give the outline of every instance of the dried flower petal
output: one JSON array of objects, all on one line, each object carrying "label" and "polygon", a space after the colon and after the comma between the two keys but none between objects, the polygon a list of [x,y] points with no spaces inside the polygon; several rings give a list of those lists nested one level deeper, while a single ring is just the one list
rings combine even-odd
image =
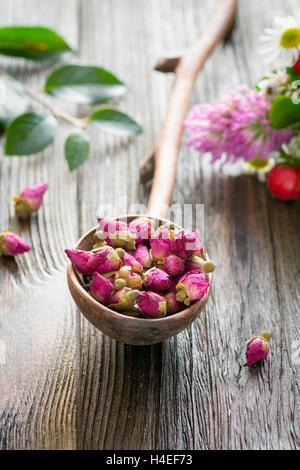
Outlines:
[{"label": "dried flower petal", "polygon": [[200,255],[203,255],[203,247],[202,243],[198,234],[195,230],[176,230],[171,239],[171,249],[173,253],[180,257],[185,259],[190,257],[195,253],[200,253]]},{"label": "dried flower petal", "polygon": [[137,246],[137,247],[135,251],[134,256],[139,263],[145,268],[150,268],[152,264],[152,261],[150,253],[147,247],[141,243]]},{"label": "dried flower petal", "polygon": [[164,297],[156,293],[149,291],[144,291],[139,293],[136,300],[136,304],[146,318],[160,318],[166,316],[166,302]]},{"label": "dried flower petal", "polygon": [[204,272],[207,273],[213,272],[215,269],[215,263],[211,260],[205,260],[200,257],[196,255],[193,255],[189,261],[187,262],[185,267],[187,272],[188,271],[195,270],[195,269],[199,269]]},{"label": "dried flower petal", "polygon": [[31,248],[20,236],[8,230],[4,230],[0,235],[0,251],[3,255],[12,256],[26,252],[30,250]]},{"label": "dried flower petal", "polygon": [[246,353],[247,361],[247,366],[250,366],[257,362],[261,360],[265,360],[267,358],[269,351],[269,346],[268,342],[271,337],[271,333],[267,331],[263,331],[260,336],[252,337],[247,343]]},{"label": "dried flower petal", "polygon": [[150,242],[153,260],[163,262],[164,258],[167,257],[170,253],[171,246],[170,237],[170,232],[167,228],[163,228],[160,230],[155,234],[151,237]]},{"label": "dried flower petal", "polygon": [[94,272],[90,288],[91,295],[97,300],[103,304],[106,305],[109,301],[114,288],[112,282],[101,275],[97,272]]},{"label": "dried flower petal", "polygon": [[46,183],[42,184],[38,184],[34,186],[30,187],[26,187],[19,195],[14,198],[14,203],[16,215],[19,217],[25,217],[37,211],[41,207],[43,200],[43,196],[48,187]]},{"label": "dried flower petal", "polygon": [[153,227],[151,219],[144,217],[134,219],[131,223],[130,221],[129,228],[130,232],[134,234],[136,243],[140,243],[141,242],[149,239],[150,238],[153,231]]},{"label": "dried flower petal", "polygon": [[128,226],[125,222],[106,219],[104,218],[98,218],[100,230],[96,232],[98,238],[101,238],[107,242],[107,244],[115,248],[120,247],[130,251],[135,249],[135,238],[133,234],[129,230]]},{"label": "dried flower petal", "polygon": [[118,270],[121,264],[121,260],[115,251],[110,247],[106,246],[95,252],[73,249],[66,249],[65,252],[69,258],[71,262],[77,270],[84,274],[91,274],[96,271],[100,273],[106,273],[112,271]]},{"label": "dried flower petal", "polygon": [[175,255],[171,254],[164,259],[164,268],[165,270],[170,276],[175,277],[182,274],[184,272],[185,266],[184,261],[179,257]]},{"label": "dried flower petal", "polygon": [[132,271],[130,266],[123,266],[116,275],[115,277],[114,284],[115,289],[120,289],[125,287],[129,287],[132,289],[137,289],[141,287],[142,285],[142,279],[140,275],[135,272]]},{"label": "dried flower petal", "polygon": [[185,305],[189,306],[191,301],[198,300],[204,297],[209,287],[209,283],[205,277],[205,273],[199,272],[191,271],[182,276],[178,283],[176,287],[177,291],[176,297],[179,302],[184,302]]},{"label": "dried flower petal", "polygon": [[132,255],[126,252],[125,251],[123,258],[123,265],[126,266],[130,266],[134,272],[142,272],[143,268],[143,267],[136,258]]},{"label": "dried flower petal", "polygon": [[126,311],[130,310],[134,304],[136,300],[137,296],[140,292],[137,290],[133,290],[129,288],[125,287],[114,293],[111,299],[109,307],[110,308],[121,311],[125,310]]},{"label": "dried flower petal", "polygon": [[168,314],[172,314],[177,312],[181,310],[185,307],[185,305],[177,300],[175,292],[168,292],[165,296],[166,303],[167,307],[167,312]]},{"label": "dried flower petal", "polygon": [[145,272],[144,275],[144,285],[146,289],[150,289],[157,292],[163,292],[168,290],[170,286],[170,278],[168,274],[160,269],[155,267],[153,267]]}]

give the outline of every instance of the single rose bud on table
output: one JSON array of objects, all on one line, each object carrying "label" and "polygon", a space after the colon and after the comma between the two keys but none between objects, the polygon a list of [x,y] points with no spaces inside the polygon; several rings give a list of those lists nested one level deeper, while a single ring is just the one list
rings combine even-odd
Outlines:
[{"label": "single rose bud on table", "polygon": [[48,187],[48,184],[44,183],[42,184],[38,184],[34,186],[30,187],[26,187],[19,195],[14,198],[14,202],[15,212],[17,216],[21,218],[26,217],[33,213],[38,211],[42,204],[44,194]]},{"label": "single rose bud on table", "polygon": [[0,235],[0,253],[7,256],[14,256],[18,254],[22,254],[28,251],[32,248],[18,235],[8,230],[4,230]]},{"label": "single rose bud on table", "polygon": [[249,367],[258,362],[266,359],[269,353],[269,341],[271,337],[271,333],[268,331],[263,331],[260,336],[256,336],[251,338],[247,343],[246,352],[247,361],[246,365]]}]

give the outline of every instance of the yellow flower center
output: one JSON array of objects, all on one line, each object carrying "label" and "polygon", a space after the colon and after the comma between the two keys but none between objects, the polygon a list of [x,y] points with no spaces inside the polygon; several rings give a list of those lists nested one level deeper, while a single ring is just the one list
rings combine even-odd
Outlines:
[{"label": "yellow flower center", "polygon": [[286,30],[282,33],[280,40],[280,46],[287,49],[296,47],[300,45],[300,28],[293,27]]},{"label": "yellow flower center", "polygon": [[248,162],[247,162],[250,167],[257,169],[262,169],[266,168],[269,162],[269,160],[267,159],[260,159],[256,157],[256,158]]}]

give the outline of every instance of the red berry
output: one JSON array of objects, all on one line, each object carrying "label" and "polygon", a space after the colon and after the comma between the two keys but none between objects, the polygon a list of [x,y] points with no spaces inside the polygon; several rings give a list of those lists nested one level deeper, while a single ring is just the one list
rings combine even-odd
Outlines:
[{"label": "red berry", "polygon": [[294,71],[297,75],[300,75],[300,56],[299,56],[297,61],[292,67]]},{"label": "red berry", "polygon": [[291,200],[295,199],[300,196],[300,171],[296,167],[286,166],[279,163],[269,172],[267,180],[267,184],[268,188],[272,194],[282,200]]}]

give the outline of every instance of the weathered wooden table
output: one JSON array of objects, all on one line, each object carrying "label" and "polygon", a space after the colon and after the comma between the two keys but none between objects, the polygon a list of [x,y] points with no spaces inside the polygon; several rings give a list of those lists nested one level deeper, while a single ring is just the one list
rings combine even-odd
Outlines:
[{"label": "weathered wooden table", "polygon": [[[127,195],[129,203],[147,200],[147,191],[138,184],[139,163],[153,147],[163,121],[172,77],[152,71],[152,65],[160,55],[179,51],[196,41],[215,2],[194,0],[86,0],[26,0],[11,0],[1,4],[1,24],[42,24],[56,29],[76,48],[83,63],[101,65],[113,71],[130,86],[130,92],[120,106],[143,123],[144,133],[136,139],[128,140],[105,136],[91,130],[92,149],[89,161],[76,172],[69,173],[63,157],[63,141],[69,129],[62,124],[54,144],[39,155],[28,157],[1,158],[0,182],[1,228],[11,228],[31,243],[33,250],[14,259],[1,258],[0,362],[0,445],[2,449],[300,449],[300,319],[299,310],[300,230],[299,203],[284,203],[271,198],[264,185],[252,176],[229,177],[219,169],[201,165],[201,157],[182,145],[174,201],[182,203],[205,203],[205,244],[218,265],[213,293],[205,312],[184,332],[163,344],[147,347],[134,347],[118,344],[93,328],[75,308],[66,286],[64,248],[73,246],[79,237],[94,225],[98,204],[114,203],[118,214],[121,196]],[[290,0],[240,0],[236,25],[231,39],[217,48],[200,74],[193,97],[193,103],[208,101],[241,83],[253,84],[267,70],[258,54],[258,37],[274,16],[294,13],[300,3]],[[15,219],[11,200],[23,187],[39,182],[50,183],[44,205],[36,217],[24,222]],[[245,340],[264,329],[272,330],[271,357],[261,368],[243,368]],[[0,58],[1,67],[35,89],[41,88],[48,71],[19,60]],[[84,112],[72,105],[66,105],[71,112]]]}]

